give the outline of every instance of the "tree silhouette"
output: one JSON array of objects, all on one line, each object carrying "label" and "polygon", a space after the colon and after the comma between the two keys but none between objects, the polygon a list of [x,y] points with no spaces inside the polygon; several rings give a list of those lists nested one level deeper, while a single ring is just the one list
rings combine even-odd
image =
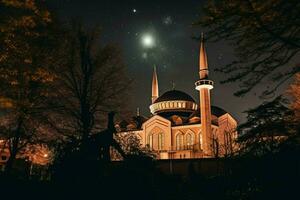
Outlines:
[{"label": "tree silhouette", "polygon": [[48,135],[48,129],[43,119],[47,116],[47,112],[51,109],[46,104],[51,95],[50,89],[55,78],[49,69],[52,64],[55,53],[56,42],[51,16],[47,9],[33,0],[25,1],[0,1],[0,8],[1,12],[0,21],[0,30],[1,28],[0,40],[0,105],[2,113],[1,118],[1,130],[0,137],[6,141],[10,154],[9,158],[6,164],[6,172],[9,172],[18,153],[21,150],[29,144],[46,139]]},{"label": "tree silhouette", "polygon": [[63,37],[62,46],[60,49],[59,65],[55,66],[53,70],[57,78],[55,89],[57,96],[53,103],[57,109],[52,117],[52,124],[64,135],[66,139],[77,140],[81,140],[83,147],[89,136],[103,129],[106,118],[106,113],[112,110],[116,110],[125,109],[127,103],[124,99],[128,87],[130,83],[125,72],[125,66],[121,57],[120,50],[115,46],[111,45],[99,46],[99,32],[96,28],[90,31],[85,31],[83,27],[77,23],[73,23],[72,26]]},{"label": "tree silhouette", "polygon": [[92,135],[89,137],[88,148],[90,149],[88,154],[93,156],[92,160],[93,159],[99,159],[106,163],[110,162],[111,160],[111,156],[110,151],[111,147],[113,147],[120,153],[123,158],[127,158],[125,153],[119,144],[114,138],[115,133],[116,135],[116,130],[114,126],[114,117],[115,113],[111,111],[108,115],[108,124],[106,129],[102,131]]},{"label": "tree silhouette", "polygon": [[241,149],[240,150],[240,154],[258,155],[262,155],[270,153],[275,153],[280,151],[280,144],[281,144],[290,137],[294,136],[294,126],[289,119],[294,115],[293,111],[289,109],[285,101],[282,97],[277,97],[274,101],[266,102],[261,105],[257,107],[246,111],[247,115],[247,121],[239,126],[240,135],[239,140]]},{"label": "tree silhouette", "polygon": [[[137,133],[128,131],[130,132],[123,133],[125,132],[115,133],[114,138],[116,141],[120,146],[126,155],[125,159],[140,158],[147,158],[151,159],[155,158],[155,153],[148,147],[143,147],[141,143],[141,139],[137,136]],[[115,152],[113,148],[112,153],[113,160],[123,160],[124,158],[123,156],[118,153],[120,151]]]}]

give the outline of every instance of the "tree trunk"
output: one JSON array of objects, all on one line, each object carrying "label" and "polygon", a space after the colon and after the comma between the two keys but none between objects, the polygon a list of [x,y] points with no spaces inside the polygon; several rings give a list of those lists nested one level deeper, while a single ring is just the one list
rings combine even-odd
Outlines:
[{"label": "tree trunk", "polygon": [[20,140],[20,137],[16,135],[13,139],[12,144],[11,142],[9,149],[10,147],[10,155],[6,163],[5,168],[5,172],[8,176],[11,172],[13,167],[13,164],[16,158],[16,156],[18,152],[18,144]]},{"label": "tree trunk", "polygon": [[19,145],[18,147],[20,140],[21,132],[23,120],[21,119],[19,119],[18,125],[16,130],[15,133],[14,137],[13,137],[11,142],[9,143],[9,147],[10,155],[6,163],[5,168],[5,174],[8,175],[11,173],[13,166],[13,164],[16,158],[17,154],[19,150]]}]

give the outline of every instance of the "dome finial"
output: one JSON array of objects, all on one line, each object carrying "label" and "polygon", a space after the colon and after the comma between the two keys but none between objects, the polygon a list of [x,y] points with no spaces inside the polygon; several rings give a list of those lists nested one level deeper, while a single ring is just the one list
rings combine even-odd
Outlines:
[{"label": "dome finial", "polygon": [[175,90],[175,86],[176,86],[175,82],[172,80],[171,82],[172,86],[172,90]]}]

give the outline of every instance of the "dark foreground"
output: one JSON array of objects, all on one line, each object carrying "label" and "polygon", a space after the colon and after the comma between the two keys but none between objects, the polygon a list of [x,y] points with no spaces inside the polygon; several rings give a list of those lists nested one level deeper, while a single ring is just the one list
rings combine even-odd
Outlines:
[{"label": "dark foreground", "polygon": [[76,167],[58,175],[52,176],[50,180],[41,181],[34,177],[24,178],[1,177],[1,197],[5,197],[11,199],[64,199],[149,199],[153,200],[158,199],[205,199],[203,200],[221,199],[298,199],[300,194],[299,184],[299,176],[300,170],[299,159],[299,155],[279,155],[275,156],[268,156],[258,159],[213,159],[191,160],[160,161],[133,160],[125,162],[120,162],[112,163],[105,168],[101,168],[104,173],[94,173],[92,168],[86,168],[81,171]]}]

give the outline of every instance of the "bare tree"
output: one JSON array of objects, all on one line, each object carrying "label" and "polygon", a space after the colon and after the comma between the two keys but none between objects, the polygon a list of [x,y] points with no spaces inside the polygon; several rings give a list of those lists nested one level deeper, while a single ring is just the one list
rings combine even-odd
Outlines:
[{"label": "bare tree", "polygon": [[[137,133],[128,131],[130,132],[126,132],[116,133],[114,136],[115,140],[119,143],[124,152],[126,153],[127,157],[127,158],[131,156],[136,157],[144,157],[155,158],[155,153],[151,151],[149,147],[143,147],[140,140],[141,140],[137,134]],[[112,157],[115,160],[120,160],[124,159],[124,157],[120,155],[121,154],[115,150],[117,149],[111,149]]]},{"label": "bare tree", "polygon": [[224,134],[221,134],[213,135],[211,139],[212,141],[211,148],[213,155],[213,157],[217,158],[220,157],[230,157],[235,156],[238,150],[237,136],[237,132],[236,128],[232,128],[228,127],[224,130]]},{"label": "bare tree", "polygon": [[213,137],[212,140],[212,146],[211,146],[214,159],[215,158],[217,158],[221,156],[220,153],[220,143],[218,138],[217,137]]},{"label": "bare tree", "polygon": [[225,131],[224,134],[224,143],[220,145],[221,147],[221,152],[222,152],[224,157],[230,157],[235,156],[239,149],[239,146],[237,142],[237,131],[235,127],[234,129],[230,129]]},{"label": "bare tree", "polygon": [[[90,135],[97,132],[105,127],[103,122],[105,121],[107,112],[112,111],[119,111],[125,108],[128,102],[127,91],[130,82],[127,77],[125,71],[125,66],[122,59],[120,50],[116,46],[110,45],[101,46],[99,39],[99,30],[95,29],[91,31],[84,31],[83,27],[77,24],[73,24],[72,28],[65,36],[61,50],[60,63],[54,70],[57,78],[56,87],[57,98],[53,103],[58,108],[52,118],[54,121],[50,122],[63,132],[67,139],[79,139],[84,144]],[[58,123],[54,122],[60,119]]]}]

